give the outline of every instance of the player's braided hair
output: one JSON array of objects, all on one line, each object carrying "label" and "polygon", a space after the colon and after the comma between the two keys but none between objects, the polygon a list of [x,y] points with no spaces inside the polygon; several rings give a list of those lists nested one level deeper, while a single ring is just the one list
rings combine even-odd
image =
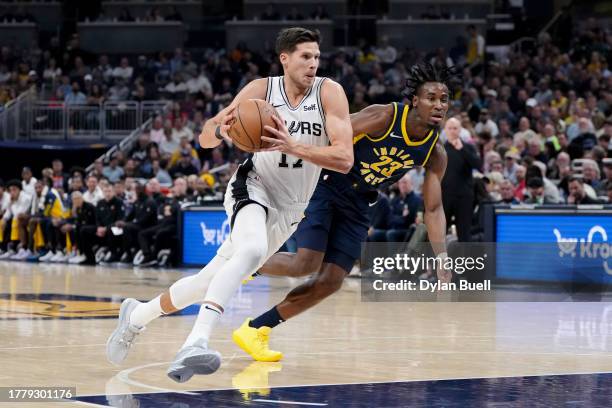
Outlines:
[{"label": "player's braided hair", "polygon": [[453,89],[459,78],[458,72],[455,66],[448,67],[435,65],[428,62],[422,62],[412,66],[409,71],[407,77],[404,90],[401,94],[408,99],[409,105],[412,105],[413,96],[416,95],[423,84],[429,82],[437,82],[446,85],[449,90],[450,96],[454,93]]}]

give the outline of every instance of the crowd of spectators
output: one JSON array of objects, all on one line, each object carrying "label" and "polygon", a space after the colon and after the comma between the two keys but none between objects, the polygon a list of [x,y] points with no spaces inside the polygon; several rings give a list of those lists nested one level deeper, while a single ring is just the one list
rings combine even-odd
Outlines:
[{"label": "crowd of spectators", "polygon": [[[476,156],[469,161],[474,178],[466,211],[471,220],[461,233],[463,240],[479,238],[478,210],[483,203],[532,204],[577,204],[602,203],[612,199],[612,165],[610,151],[612,132],[612,76],[610,70],[612,34],[593,19],[576,28],[571,47],[562,49],[546,34],[540,36],[535,47],[526,51],[511,50],[498,58],[484,57],[484,40],[475,27],[467,27],[465,40],[447,50],[442,48],[425,53],[410,49],[398,50],[383,37],[375,47],[363,41],[358,48],[322,55],[318,75],[331,77],[342,85],[349,99],[351,113],[373,104],[400,100],[406,73],[412,64],[425,59],[436,65],[461,67],[461,78],[450,107],[441,140],[448,152],[461,151],[469,146]],[[135,60],[90,55],[79,49],[78,37],[74,37],[64,50],[53,39],[51,48],[17,55],[7,46],[0,51],[0,86],[49,83],[55,98],[66,103],[81,102],[97,104],[104,100],[140,100],[171,96],[174,101],[171,111],[155,118],[152,128],[142,133],[131,151],[116,153],[107,163],[97,161],[91,174],[80,174],[81,184],[96,183],[118,191],[117,196],[128,208],[138,184],[147,186],[148,195],[155,194],[159,185],[172,190],[171,195],[192,202],[220,200],[230,176],[244,155],[225,143],[215,149],[199,149],[197,138],[205,120],[227,105],[246,83],[262,76],[280,75],[282,70],[272,49],[257,55],[241,45],[232,50],[205,50],[196,56],[179,48],[172,55],[140,56]],[[415,224],[421,223],[423,169],[413,169],[401,183],[383,192],[371,230],[371,240],[408,239]],[[67,182],[54,187],[65,202],[70,202],[72,194],[85,186],[75,188]],[[449,224],[461,224],[461,216],[447,209],[453,201],[447,197],[445,203]],[[125,247],[112,256],[132,257],[135,246],[126,252]],[[25,248],[24,234],[19,246]],[[43,176],[42,189],[47,187]]]}]

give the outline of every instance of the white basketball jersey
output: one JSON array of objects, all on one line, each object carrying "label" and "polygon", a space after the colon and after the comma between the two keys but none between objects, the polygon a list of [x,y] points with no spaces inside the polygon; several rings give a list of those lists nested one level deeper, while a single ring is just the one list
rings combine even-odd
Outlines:
[{"label": "white basketball jersey", "polygon": [[[280,208],[302,204],[306,206],[315,188],[319,178],[321,168],[311,163],[280,152],[260,152],[253,155],[254,172],[259,176],[261,182],[269,193],[270,199]],[[321,87],[326,78],[316,77],[313,85],[298,105],[291,106],[287,97],[282,76],[268,78],[266,101],[273,105],[285,123],[292,138],[301,143],[316,146],[326,146],[330,143],[325,128],[325,118],[320,95]]]}]

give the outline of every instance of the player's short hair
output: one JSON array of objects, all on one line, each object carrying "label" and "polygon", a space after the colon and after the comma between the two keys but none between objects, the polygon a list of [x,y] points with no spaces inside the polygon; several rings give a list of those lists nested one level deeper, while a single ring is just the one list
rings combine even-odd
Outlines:
[{"label": "player's short hair", "polygon": [[285,52],[290,53],[294,51],[298,44],[308,42],[315,42],[320,45],[320,35],[318,30],[311,30],[300,27],[293,27],[281,30],[277,36],[275,49],[278,54]]},{"label": "player's short hair", "polygon": [[417,95],[422,85],[428,82],[436,82],[444,84],[449,90],[449,92],[452,96],[454,86],[458,78],[458,74],[457,70],[454,66],[448,67],[440,67],[427,62],[422,62],[412,66],[409,71],[407,77],[404,90],[402,93],[408,100],[411,107],[413,96]]}]

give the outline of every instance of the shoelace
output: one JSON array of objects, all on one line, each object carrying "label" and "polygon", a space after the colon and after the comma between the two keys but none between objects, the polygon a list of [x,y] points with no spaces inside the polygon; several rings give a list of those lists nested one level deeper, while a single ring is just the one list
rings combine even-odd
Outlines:
[{"label": "shoelace", "polygon": [[130,327],[127,327],[129,328],[123,330],[122,335],[119,341],[120,343],[124,343],[129,348],[130,348],[136,336],[137,335],[141,333],[144,329],[145,328],[138,329]]},{"label": "shoelace", "polygon": [[258,336],[257,334],[258,342],[260,343],[260,347],[264,350],[268,350],[267,342],[268,342],[269,337],[268,335],[261,332],[262,331],[257,331]]}]

